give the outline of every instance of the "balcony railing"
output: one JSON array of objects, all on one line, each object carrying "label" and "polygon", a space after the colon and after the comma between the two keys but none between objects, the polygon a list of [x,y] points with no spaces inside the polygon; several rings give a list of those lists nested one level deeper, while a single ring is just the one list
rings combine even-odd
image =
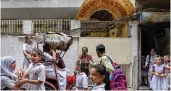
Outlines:
[{"label": "balcony railing", "polygon": [[[73,19],[35,19],[33,20],[32,21],[32,25],[34,26],[31,26],[31,30],[33,30],[33,33],[48,32],[63,32],[69,34],[70,34],[71,24],[71,20]],[[1,33],[12,34],[23,34],[23,25],[24,27],[23,22],[25,20],[1,20]]]},{"label": "balcony railing", "polygon": [[22,34],[23,32],[23,24],[22,20],[1,20],[1,33],[14,34]]},{"label": "balcony railing", "polygon": [[71,19],[37,19],[33,20],[33,31],[34,33],[45,32],[50,32],[48,31],[55,32],[61,32],[70,33],[71,25]]}]

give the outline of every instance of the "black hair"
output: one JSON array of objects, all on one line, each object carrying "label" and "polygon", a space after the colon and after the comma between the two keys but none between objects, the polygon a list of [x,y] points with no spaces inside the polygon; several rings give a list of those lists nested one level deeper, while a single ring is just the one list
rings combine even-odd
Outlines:
[{"label": "black hair", "polygon": [[51,48],[50,45],[51,44],[44,43],[43,48],[43,52],[45,52],[49,53]]},{"label": "black hair", "polygon": [[82,47],[83,50],[85,48],[88,53],[88,48],[86,47]]},{"label": "black hair", "polygon": [[85,63],[81,62],[80,69],[81,72],[84,72],[88,77],[89,75],[89,66]]},{"label": "black hair", "polygon": [[104,53],[105,51],[105,46],[102,44],[100,44],[96,46],[96,51],[101,52],[99,53]]},{"label": "black hair", "polygon": [[96,73],[97,72],[101,75],[106,75],[107,73],[106,69],[103,65],[99,64],[97,64],[92,66],[91,67],[91,68],[95,68],[96,69]]},{"label": "black hair", "polygon": [[25,43],[29,42],[28,41],[29,36],[31,38],[33,37],[31,36],[26,35],[25,38]]},{"label": "black hair", "polygon": [[41,61],[45,61],[43,54],[41,50],[37,48],[34,48],[32,52],[34,52],[41,57]]},{"label": "black hair", "polygon": [[50,44],[44,43],[43,48],[43,52],[51,53],[50,52],[51,49],[56,50],[56,46],[52,44]]},{"label": "black hair", "polygon": [[153,48],[152,48],[150,52],[152,51],[155,52],[157,51]]},{"label": "black hair", "polygon": [[109,73],[107,72],[105,66],[104,66],[100,64],[95,64],[97,65],[94,65],[90,68],[95,68],[96,69],[96,73],[97,72],[101,75],[105,75],[105,78],[103,79],[103,83],[107,84],[105,86],[105,90],[111,90],[110,87]]}]

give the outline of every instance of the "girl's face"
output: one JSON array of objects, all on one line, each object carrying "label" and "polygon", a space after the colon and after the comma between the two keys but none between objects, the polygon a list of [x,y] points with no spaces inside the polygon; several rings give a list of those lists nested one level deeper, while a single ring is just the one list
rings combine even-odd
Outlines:
[{"label": "girl's face", "polygon": [[161,58],[156,58],[156,64],[161,64],[162,63]]},{"label": "girl's face", "polygon": [[16,62],[15,61],[11,64],[10,65],[9,67],[13,73],[14,69],[15,71],[16,66]]},{"label": "girl's face", "polygon": [[27,41],[28,43],[32,42],[32,40],[31,36],[28,36]]},{"label": "girl's face", "polygon": [[99,84],[103,83],[103,81],[105,77],[105,76],[100,74],[100,73],[97,72],[95,68],[91,68],[90,71],[90,79],[95,83],[97,84],[95,85],[99,85]]},{"label": "girl's face", "polygon": [[31,59],[33,63],[39,63],[41,60],[40,54],[39,56],[36,52],[33,51],[31,55]]},{"label": "girl's face", "polygon": [[164,57],[164,62],[168,62],[169,61],[169,57],[165,56]]}]

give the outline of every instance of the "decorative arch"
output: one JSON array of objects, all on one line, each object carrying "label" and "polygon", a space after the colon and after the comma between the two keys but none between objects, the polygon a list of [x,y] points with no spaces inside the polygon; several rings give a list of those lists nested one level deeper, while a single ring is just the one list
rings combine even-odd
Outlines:
[{"label": "decorative arch", "polygon": [[127,16],[133,13],[134,12],[134,8],[130,0],[85,0],[79,11],[76,16],[76,19],[79,20],[89,20],[91,16],[92,15],[97,11],[101,10],[105,10],[111,13],[113,18],[113,19],[117,19],[123,17],[123,16]]}]

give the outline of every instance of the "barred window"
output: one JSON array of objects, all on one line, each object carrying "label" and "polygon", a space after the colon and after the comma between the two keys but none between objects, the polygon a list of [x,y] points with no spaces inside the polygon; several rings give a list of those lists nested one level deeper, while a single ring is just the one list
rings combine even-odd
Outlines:
[{"label": "barred window", "polygon": [[129,31],[128,28],[128,22],[120,21],[115,21],[117,22],[111,21],[82,21],[81,24],[81,35],[79,36],[84,37],[128,37],[129,32],[127,31]]},{"label": "barred window", "polygon": [[15,34],[22,34],[23,32],[23,24],[22,20],[1,20],[1,33]]},{"label": "barred window", "polygon": [[71,19],[36,19],[34,20],[33,21],[33,29],[34,33],[47,32],[62,32],[69,33],[70,29]]}]

